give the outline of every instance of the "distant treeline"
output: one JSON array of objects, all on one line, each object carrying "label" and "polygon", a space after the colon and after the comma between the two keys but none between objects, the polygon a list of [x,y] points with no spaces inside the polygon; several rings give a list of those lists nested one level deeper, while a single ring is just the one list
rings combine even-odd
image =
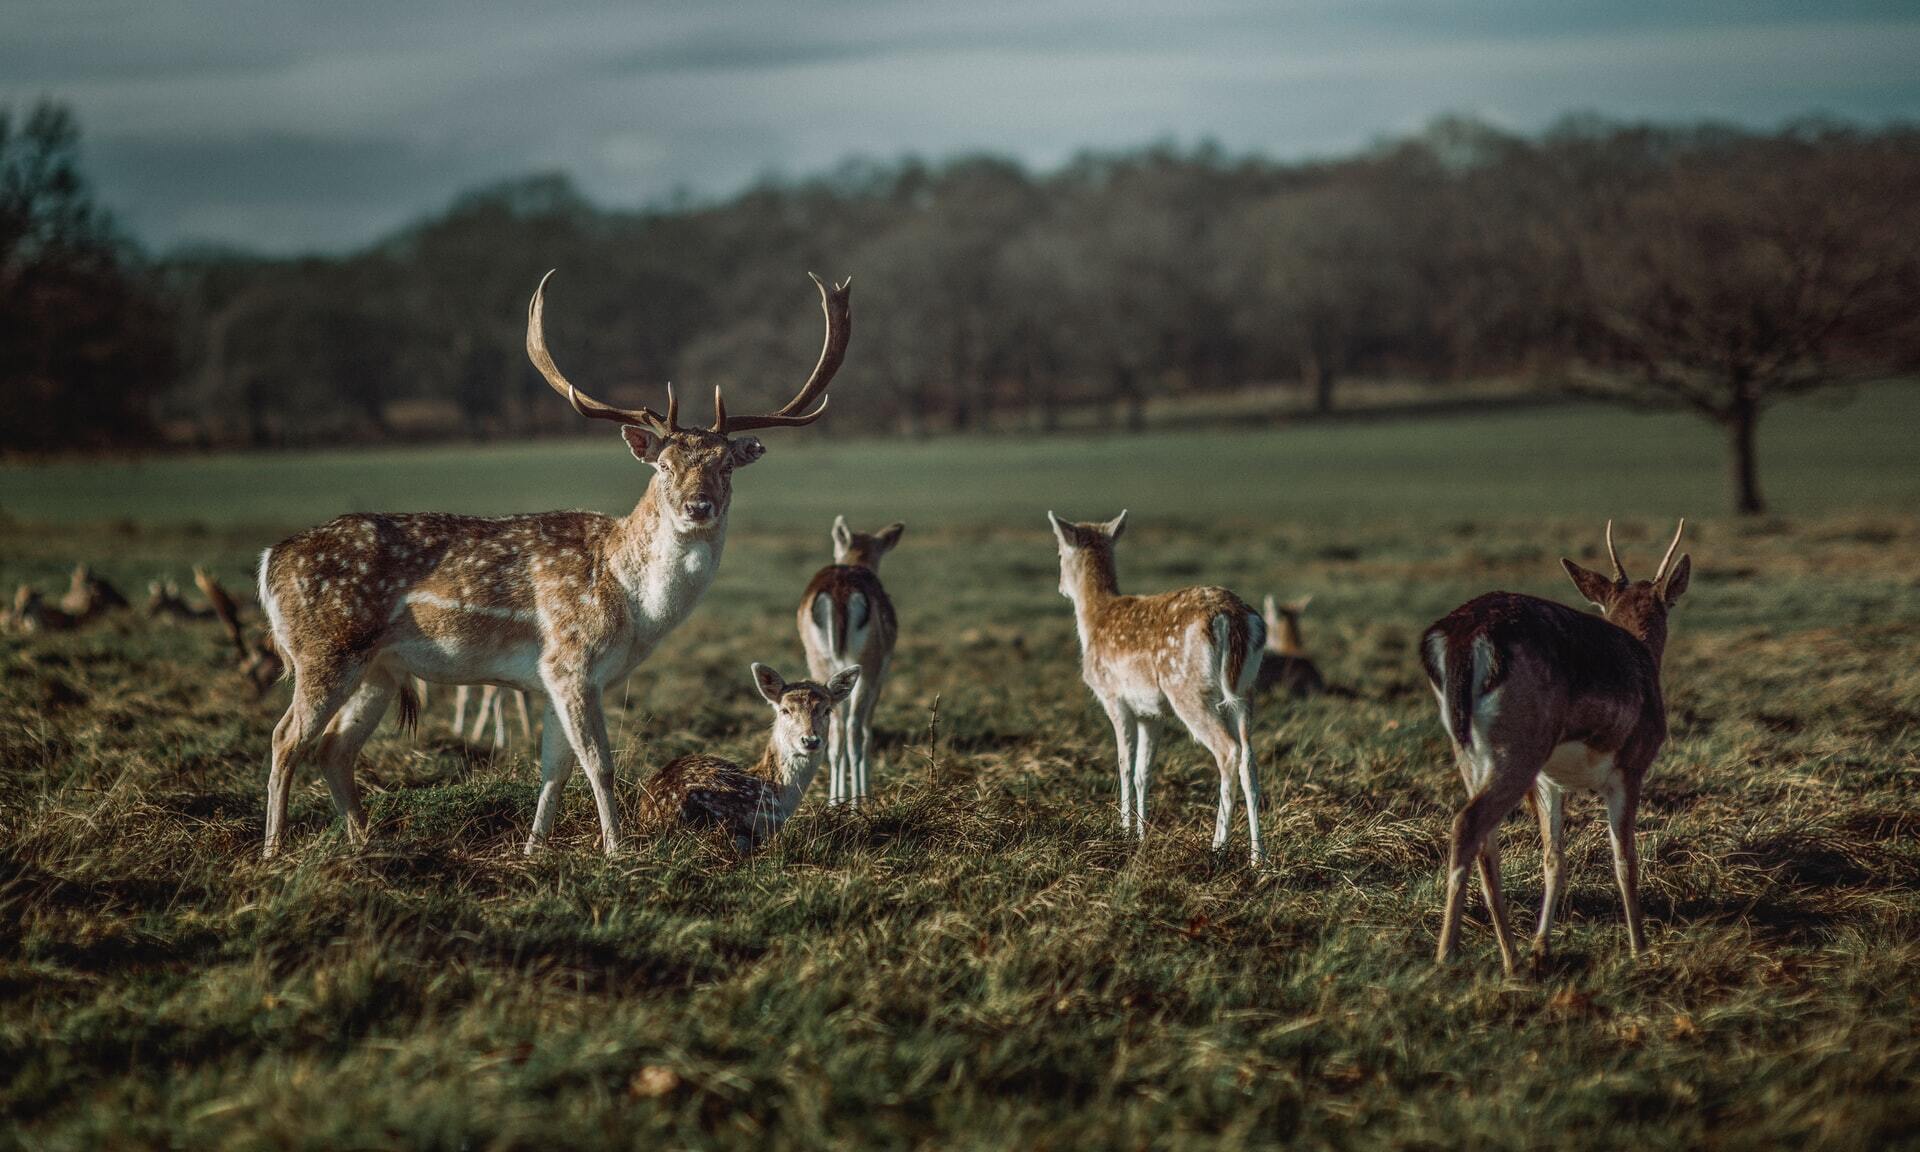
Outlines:
[{"label": "distant treeline", "polygon": [[526,299],[550,267],[548,337],[564,370],[607,400],[658,403],[670,378],[699,413],[713,384],[745,408],[790,394],[817,354],[821,317],[805,271],[855,278],[855,338],[825,426],[859,430],[1048,429],[1091,411],[1120,427],[1141,424],[1147,402],[1290,381],[1312,407],[1337,407],[1344,378],[1384,375],[1444,385],[1496,375],[1642,405],[1687,407],[1725,426],[1747,472],[1758,413],[1778,397],[1919,362],[1920,130],[1806,122],[1772,133],[1570,120],[1534,138],[1455,118],[1344,159],[1288,164],[1202,146],[1086,155],[1045,174],[996,157],[847,164],[818,179],[765,183],[724,201],[633,211],[596,207],[555,174],[472,191],[443,212],[359,253],[294,260],[202,251],[145,263],[92,212],[76,172],[61,177],[46,221],[30,186],[72,144],[70,119],[44,107],[0,140],[6,406],[0,449],[56,449],[130,437],[212,445],[263,445],[396,438],[517,436],[582,428],[528,365],[522,346]]}]

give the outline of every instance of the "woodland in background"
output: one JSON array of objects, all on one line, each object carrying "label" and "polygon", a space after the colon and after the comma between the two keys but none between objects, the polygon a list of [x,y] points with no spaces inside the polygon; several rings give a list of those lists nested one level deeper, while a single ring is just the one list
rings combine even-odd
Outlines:
[{"label": "woodland in background", "polygon": [[1775,400],[1920,365],[1920,129],[1810,121],[1765,134],[1718,126],[1662,127],[1573,118],[1532,139],[1456,118],[1341,160],[1288,164],[1204,146],[1087,154],[1047,174],[995,157],[848,163],[817,179],[765,182],[729,199],[618,211],[587,202],[562,175],[536,175],[467,193],[441,213],[357,253],[292,259],[203,250],[145,259],[94,208],[76,164],[77,135],[65,112],[42,105],[0,139],[0,452],[166,445],[221,447],[547,434],[585,430],[526,363],[525,304],[541,274],[553,267],[547,330],[558,361],[581,384],[613,402],[659,404],[665,380],[679,380],[697,415],[715,383],[744,408],[787,395],[817,354],[821,318],[803,271],[856,276],[856,337],[825,428],[902,432],[1145,424],[1148,405],[1296,382],[1305,407],[1336,410],[1345,380],[1384,377],[1439,389],[1496,378],[1638,406],[1686,408],[1726,429],[1737,507],[1761,508],[1753,430]]}]

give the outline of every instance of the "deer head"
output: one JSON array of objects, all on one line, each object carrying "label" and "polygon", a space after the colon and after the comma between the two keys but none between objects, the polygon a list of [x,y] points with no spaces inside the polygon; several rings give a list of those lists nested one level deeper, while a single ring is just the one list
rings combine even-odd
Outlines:
[{"label": "deer head", "polygon": [[1690,554],[1682,554],[1674,560],[1685,524],[1682,518],[1652,580],[1633,581],[1628,575],[1614,545],[1611,520],[1606,525],[1606,544],[1614,575],[1610,577],[1585,568],[1565,557],[1560,561],[1581,594],[1609,620],[1649,644],[1657,656],[1665,645],[1667,614],[1687,588],[1690,577]]},{"label": "deer head", "polygon": [[834,563],[838,565],[863,566],[876,571],[882,558],[898,544],[905,527],[904,523],[895,522],[872,534],[853,531],[842,516],[836,516],[832,531]]},{"label": "deer head", "polygon": [[1108,522],[1072,522],[1061,520],[1051,510],[1047,514],[1057,539],[1061,564],[1060,594],[1073,600],[1079,591],[1088,587],[1107,592],[1117,591],[1117,571],[1113,546],[1124,530],[1128,511],[1124,510]]},{"label": "deer head", "polygon": [[529,357],[555,391],[564,396],[583,417],[617,422],[633,456],[655,469],[658,507],[682,533],[702,531],[723,520],[730,505],[732,471],[760,459],[766,449],[757,437],[735,434],[766,428],[810,425],[827,409],[826,389],[843,362],[850,334],[849,280],[830,287],[809,273],[819,289],[826,321],[825,341],[817,365],[799,392],[778,411],[761,415],[729,415],[719,387],[714,390],[714,423],[707,429],[683,428],[678,424],[678,404],[669,383],[665,415],[648,408],[622,409],[600,402],[576,388],[560,373],[547,349],[543,329],[544,289],[551,271],[541,281],[530,303],[526,344]]},{"label": "deer head", "polygon": [[783,763],[811,762],[824,748],[834,707],[850,696],[860,676],[859,667],[848,668],[833,676],[824,686],[810,681],[786,682],[774,668],[755,662],[752,671],[758,691],[774,709],[775,719],[771,743]]}]

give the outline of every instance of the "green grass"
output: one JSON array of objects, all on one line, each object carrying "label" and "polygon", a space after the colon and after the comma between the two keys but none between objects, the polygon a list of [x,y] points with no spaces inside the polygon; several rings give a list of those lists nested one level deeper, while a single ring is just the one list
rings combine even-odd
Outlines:
[{"label": "green grass", "polygon": [[[1728,507],[1724,446],[1716,428],[1687,415],[1650,416],[1572,405],[1480,417],[1383,423],[1313,424],[1238,432],[1200,431],[1154,435],[837,442],[814,432],[771,431],[767,458],[739,475],[735,523],[742,529],[777,529],[841,511],[862,520],[903,517],[923,523],[1026,524],[1049,506],[1084,517],[1128,506],[1145,517],[1194,520],[1223,516],[1335,522],[1366,518],[1707,515]],[[611,430],[585,440],[500,446],[167,458],[135,463],[79,461],[38,468],[0,468],[0,512],[32,522],[127,520],[151,525],[281,525],[313,523],[347,511],[432,509],[497,514],[576,506],[617,512],[633,505],[646,475]],[[1913,465],[1913,428],[1920,423],[1920,386],[1898,381],[1844,398],[1805,401],[1773,412],[1761,428],[1764,484],[1779,511],[1800,514],[1920,505],[1920,468]]]},{"label": "green grass", "polygon": [[[605,862],[583,786],[571,789],[550,851],[520,858],[538,777],[526,750],[470,752],[447,734],[440,701],[418,737],[382,730],[361,762],[375,839],[350,849],[316,779],[297,784],[287,856],[258,862],[265,749],[286,690],[255,704],[209,628],[110,618],[73,634],[0,641],[0,1106],[23,1147],[1269,1147],[1892,1147],[1920,1132],[1920,535],[1911,465],[1894,461],[1907,395],[1874,392],[1854,408],[1776,421],[1769,481],[1787,517],[1749,524],[1719,518],[1718,459],[1687,423],[1570,413],[1202,437],[809,447],[794,433],[741,482],[739,523],[709,599],[638,673],[611,715],[625,802],[652,766],[695,746],[747,754],[766,721],[745,671],[752,658],[798,668],[791,602],[823,554],[832,510],[912,521],[885,574],[901,609],[903,645],[879,718],[878,804],[855,816],[811,800],[772,850],[742,863],[703,840],[648,840]],[[1596,802],[1572,806],[1569,891],[1551,968],[1531,980],[1504,981],[1475,896],[1460,963],[1431,967],[1444,828],[1461,797],[1411,644],[1429,618],[1492,586],[1570,598],[1555,558],[1598,555],[1600,517],[1616,513],[1630,564],[1646,565],[1683,509],[1696,570],[1667,658],[1674,733],[1642,809],[1643,888],[1653,956],[1628,958]],[[1356,696],[1262,705],[1257,732],[1273,865],[1210,852],[1212,769],[1184,736],[1167,739],[1151,797],[1155,838],[1137,851],[1118,833],[1110,731],[1084,688],[1041,509],[1087,514],[1133,504],[1121,580],[1140,591],[1200,581],[1315,596],[1308,632],[1330,680]],[[127,586],[204,561],[237,587],[275,530],[352,506],[617,506],[638,475],[610,445],[163,463],[82,500],[70,487],[84,469],[0,474],[9,510],[203,526],[0,525],[0,585],[54,579],[84,557]],[[1525,929],[1541,882],[1533,831],[1519,817],[1505,829],[1508,894]],[[201,508],[193,483],[233,492],[237,504]]]}]

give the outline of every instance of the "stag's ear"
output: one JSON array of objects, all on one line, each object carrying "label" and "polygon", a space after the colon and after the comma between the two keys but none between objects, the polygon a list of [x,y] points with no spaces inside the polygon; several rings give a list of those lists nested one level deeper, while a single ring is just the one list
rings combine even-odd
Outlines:
[{"label": "stag's ear", "polygon": [[744,467],[760,459],[766,452],[765,445],[756,437],[746,436],[732,439],[728,445],[730,461],[734,467]]},{"label": "stag's ear", "polygon": [[1683,554],[1663,580],[1660,593],[1666,605],[1671,608],[1687,589],[1690,579],[1690,554]]},{"label": "stag's ear", "polygon": [[623,425],[620,432],[636,459],[649,464],[655,463],[666,442],[664,437],[647,428],[637,425]]},{"label": "stag's ear", "polygon": [[843,515],[836,515],[831,531],[831,537],[837,558],[844,555],[851,546],[852,540],[852,531]]},{"label": "stag's ear", "polygon": [[1604,613],[1608,610],[1611,595],[1616,585],[1609,577],[1582,567],[1569,559],[1563,558],[1561,563],[1581,595]]},{"label": "stag's ear", "polygon": [[906,527],[903,522],[894,522],[881,530],[876,536],[876,541],[883,552],[891,551],[898,543]]},{"label": "stag's ear", "polygon": [[778,672],[769,666],[757,662],[752,664],[751,669],[758,690],[766,701],[776,707],[779,706],[786,687],[784,680]]},{"label": "stag's ear", "polygon": [[1077,548],[1082,546],[1083,542],[1080,532],[1074,524],[1059,519],[1053,511],[1049,510],[1047,516],[1055,534],[1062,546],[1069,548]]},{"label": "stag's ear", "polygon": [[1102,527],[1109,539],[1118,539],[1123,533],[1128,512],[1124,510]]},{"label": "stag's ear", "polygon": [[860,677],[860,667],[854,666],[843,670],[832,677],[826,686],[828,693],[836,704],[846,700],[852,693]]}]

